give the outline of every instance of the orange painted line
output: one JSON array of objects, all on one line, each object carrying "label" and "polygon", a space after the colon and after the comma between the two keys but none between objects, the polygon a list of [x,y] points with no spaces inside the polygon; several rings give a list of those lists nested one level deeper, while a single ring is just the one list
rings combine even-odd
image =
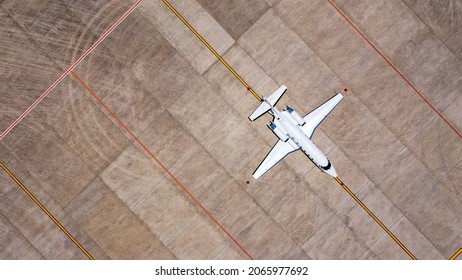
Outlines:
[{"label": "orange painted line", "polygon": [[383,53],[367,38],[364,34],[346,15],[346,14],[341,11],[331,0],[327,0],[342,17],[346,20],[369,45],[387,62],[404,81],[420,96],[420,98],[424,100],[427,104],[446,124],[462,139],[462,135],[453,124],[450,123],[428,99],[411,83]]},{"label": "orange painted line", "polygon": [[0,134],[0,140],[2,139],[13,129],[47,96],[67,75],[83,60],[112,32],[117,26],[121,24],[123,20],[135,10],[137,6],[139,6],[143,0],[138,0],[128,11],[123,14],[121,18],[108,29],[77,61],[75,61],[72,65],[37,99],[8,127],[5,131]]},{"label": "orange painted line", "polygon": [[98,102],[131,136],[158,164],[178,185],[182,189],[186,192],[191,199],[202,209],[205,213],[242,251],[246,254],[249,259],[253,260],[253,258],[244,248],[225,228],[208,210],[173,174],[163,165],[160,161],[134,134],[125,124],[96,94],[87,84],[83,82],[77,74],[73,70],[71,72],[75,77],[93,96]]},{"label": "orange painted line", "polygon": [[19,180],[4,164],[0,162],[0,166],[15,182],[36,204],[57,226],[61,229],[74,244],[86,255],[89,260],[94,260],[93,256],[74,238],[72,234],[70,234],[67,230],[49,211],[27,188],[22,184]]}]

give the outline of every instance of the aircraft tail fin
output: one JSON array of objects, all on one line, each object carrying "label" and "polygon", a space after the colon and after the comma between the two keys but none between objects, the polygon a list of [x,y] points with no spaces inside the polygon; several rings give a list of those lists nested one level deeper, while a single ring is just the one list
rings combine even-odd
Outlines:
[{"label": "aircraft tail fin", "polygon": [[250,120],[253,121],[255,120],[265,113],[269,110],[270,110],[272,106],[275,106],[285,92],[286,92],[287,88],[286,86],[282,85],[279,89],[274,92],[271,96],[265,99],[249,117]]}]

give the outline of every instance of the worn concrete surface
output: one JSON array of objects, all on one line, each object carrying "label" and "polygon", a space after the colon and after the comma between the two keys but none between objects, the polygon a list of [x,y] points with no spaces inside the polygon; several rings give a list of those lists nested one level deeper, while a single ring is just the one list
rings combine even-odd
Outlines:
[{"label": "worn concrete surface", "polygon": [[[146,0],[74,70],[77,74],[255,259],[408,259],[407,255],[385,233],[329,176],[320,172],[301,154],[292,154],[257,182],[250,175],[277,140],[265,125],[271,119],[266,116],[251,124],[246,118],[258,104],[246,90],[168,9],[160,0]],[[172,0],[171,2],[261,95],[267,95],[284,83],[289,89],[281,104],[293,105],[301,114],[306,114],[338,91],[348,90],[342,103],[317,130],[313,139],[328,155],[344,181],[419,259],[448,259],[462,244],[462,141],[389,65],[347,23],[326,0],[272,0],[246,1]],[[74,77],[69,76],[28,116],[0,142],[0,159],[56,216],[96,259],[247,259],[246,255],[124,130]],[[135,2],[119,0],[89,1],[54,0],[21,2],[6,0],[0,2],[0,131],[5,129]],[[334,2],[458,130],[462,130],[462,7],[459,1],[344,0]],[[17,186],[6,173],[0,170],[0,259],[86,259],[84,255]]]}]

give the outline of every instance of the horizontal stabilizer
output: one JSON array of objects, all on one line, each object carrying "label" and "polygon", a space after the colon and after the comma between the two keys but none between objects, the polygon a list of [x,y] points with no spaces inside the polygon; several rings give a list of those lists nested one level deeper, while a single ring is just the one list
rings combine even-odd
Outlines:
[{"label": "horizontal stabilizer", "polygon": [[287,88],[286,86],[282,85],[279,89],[274,92],[271,96],[265,99],[249,117],[250,120],[253,121],[258,118],[269,110],[270,110],[272,106],[275,106],[285,92],[286,92]]}]

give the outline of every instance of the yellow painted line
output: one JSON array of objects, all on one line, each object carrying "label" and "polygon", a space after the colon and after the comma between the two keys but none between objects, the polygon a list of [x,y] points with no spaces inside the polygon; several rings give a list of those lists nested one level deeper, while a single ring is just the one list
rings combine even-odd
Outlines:
[{"label": "yellow painted line", "polygon": [[360,206],[375,220],[377,224],[379,224],[392,239],[410,256],[413,260],[417,260],[417,259],[404,245],[380,220],[374,215],[372,211],[370,211],[367,207],[350,189],[337,177],[334,178]]},{"label": "yellow painted line", "polygon": [[140,146],[157,163],[177,184],[190,197],[205,213],[218,227],[222,229],[225,234],[251,259],[254,259],[248,252],[224,227],[210,212],[191,192],[184,184],[179,181],[177,177],[173,175],[170,171],[152,152],[132,131],[102,100],[76,73],[72,71],[72,73],[77,80],[81,83],[107,112],[121,125],[124,129]]},{"label": "yellow painted line", "polygon": [[448,260],[455,260],[462,252],[462,248],[461,248]]},{"label": "yellow painted line", "polygon": [[44,212],[45,212],[50,219],[67,235],[70,240],[74,242],[77,247],[91,260],[95,260],[94,259],[88,251],[69,233],[65,228],[47,209],[16,177],[4,164],[0,162],[0,166],[17,184],[42,210]]},{"label": "yellow painted line", "polygon": [[215,55],[232,74],[236,77],[259,102],[262,102],[263,100],[246,82],[214,49],[186,20],[167,0],[162,0],[175,15],[188,27],[205,46]]},{"label": "yellow painted line", "polygon": [[[162,0],[175,15],[187,26],[206,47],[221,61],[224,65],[254,96],[261,103],[263,100],[245,81],[213,48],[185,19],[167,0]],[[361,202],[337,176],[335,179],[361,206],[393,239],[394,241],[398,243],[401,247],[412,259],[416,260],[416,257],[407,249],[379,219]]]}]

